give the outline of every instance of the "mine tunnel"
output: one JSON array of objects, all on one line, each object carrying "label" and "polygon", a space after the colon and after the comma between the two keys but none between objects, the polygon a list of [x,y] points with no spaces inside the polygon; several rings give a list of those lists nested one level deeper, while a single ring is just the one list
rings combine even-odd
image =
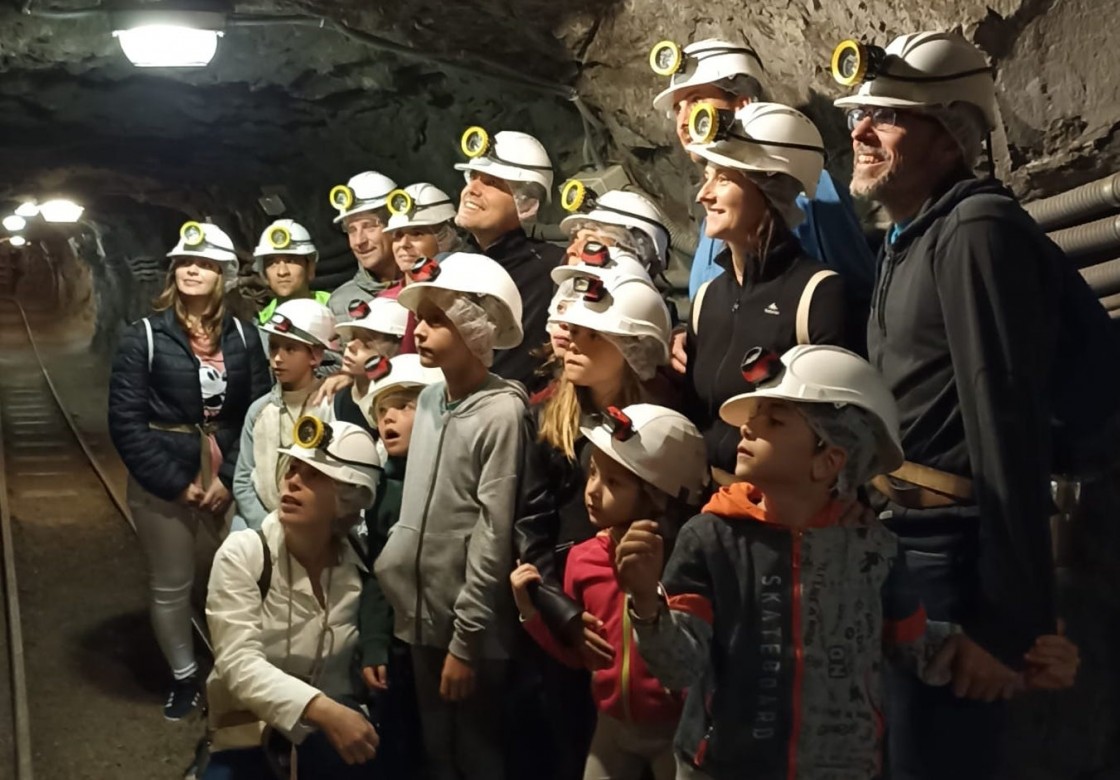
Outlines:
[{"label": "mine tunnel", "polygon": [[[722,38],[744,42],[766,66],[770,100],[797,108],[821,131],[827,171],[845,193],[852,174],[852,141],[835,99],[848,92],[829,75],[831,52],[845,38],[885,44],[917,29],[955,31],[986,54],[995,78],[998,120],[985,145],[994,172],[1079,270],[1113,321],[1120,317],[1120,15],[1110,0],[934,0],[922,3],[719,0],[667,3],[656,0],[488,0],[363,4],[329,0],[128,4],[82,0],[0,0],[0,306],[0,368],[10,527],[5,538],[13,569],[0,656],[23,668],[0,684],[0,752],[2,777],[183,778],[207,729],[203,718],[166,723],[158,714],[170,678],[148,621],[146,562],[121,506],[107,502],[113,488],[123,497],[127,475],[110,440],[106,418],[110,367],[123,331],[146,315],[169,280],[169,254],[187,221],[216,224],[231,237],[239,259],[239,274],[225,296],[229,310],[250,323],[273,295],[253,267],[252,249],[270,222],[289,218],[307,227],[320,253],[311,289],[329,292],[351,279],[358,265],[327,194],[360,171],[377,170],[400,184],[431,181],[457,203],[464,184],[462,134],[468,127],[529,132],[547,149],[556,182],[529,235],[561,247],[568,244],[557,188],[572,176],[600,188],[636,186],[658,203],[669,239],[668,262],[656,285],[684,324],[689,314],[689,275],[704,212],[695,202],[703,171],[681,151],[674,119],[650,105],[665,80],[650,70],[650,48],[659,42]],[[1115,457],[1089,476],[1053,479],[1051,518],[1058,613],[1081,654],[1079,677],[1072,690],[1019,697],[1010,707],[1006,777],[1018,780],[1093,780],[1120,776],[1120,497]],[[200,14],[218,34],[211,59],[185,67],[144,67],[129,60],[119,36],[131,13]],[[853,208],[869,251],[876,252],[893,224],[888,212],[858,197]],[[195,608],[199,621],[208,563],[224,532],[198,538]],[[21,621],[23,651],[16,654],[11,628]],[[87,456],[104,472],[105,485],[88,471]],[[69,440],[76,434],[85,441],[85,456]]]}]

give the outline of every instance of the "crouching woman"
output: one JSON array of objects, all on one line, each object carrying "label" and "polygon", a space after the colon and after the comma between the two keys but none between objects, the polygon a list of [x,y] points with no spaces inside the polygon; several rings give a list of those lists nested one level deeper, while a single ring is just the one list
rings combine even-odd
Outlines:
[{"label": "crouching woman", "polygon": [[325,424],[310,416],[297,422],[294,446],[280,452],[289,458],[282,481],[279,509],[266,517],[260,531],[244,530],[230,534],[214,558],[206,611],[214,646],[215,665],[208,681],[210,756],[203,780],[252,780],[291,776],[345,778],[362,776],[368,768],[360,766],[375,757],[380,737],[356,703],[356,682],[351,666],[358,640],[358,604],[365,570],[347,535],[362,509],[372,504],[381,466],[372,437],[358,426],[343,422]]}]

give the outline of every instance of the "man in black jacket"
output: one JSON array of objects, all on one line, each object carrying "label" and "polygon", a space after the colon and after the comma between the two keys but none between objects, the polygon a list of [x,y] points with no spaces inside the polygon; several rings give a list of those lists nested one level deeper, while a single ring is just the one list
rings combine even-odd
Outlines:
[{"label": "man in black jacket", "polygon": [[1061,255],[1000,182],[972,176],[985,136],[995,124],[994,82],[983,53],[955,34],[917,33],[894,40],[874,78],[835,104],[847,109],[854,154],[852,193],[879,201],[893,222],[882,251],[868,329],[869,357],[884,375],[898,400],[906,465],[891,477],[874,483],[886,502],[882,516],[898,535],[931,619],[961,623],[968,636],[953,662],[954,684],[946,688],[929,688],[908,675],[887,673],[888,738],[892,780],[919,778],[995,778],[1001,770],[1005,712],[1001,699],[1016,685],[1024,654],[1037,636],[1054,632],[1054,603],[1048,519],[1051,399]]},{"label": "man in black jacket", "polygon": [[535,374],[541,362],[530,353],[549,339],[546,330],[549,304],[554,290],[550,275],[551,269],[563,262],[564,252],[562,248],[528,237],[521,226],[535,218],[541,202],[549,202],[553,175],[552,167],[546,152],[538,140],[524,133],[508,131],[497,132],[492,141],[479,128],[471,128],[464,137],[464,148],[469,148],[468,135],[479,132],[478,154],[455,168],[465,173],[466,185],[462,191],[456,224],[468,231],[482,253],[497,261],[513,278],[522,297],[524,339],[518,348],[496,352],[491,370],[500,377],[521,382],[532,392],[547,381]]}]

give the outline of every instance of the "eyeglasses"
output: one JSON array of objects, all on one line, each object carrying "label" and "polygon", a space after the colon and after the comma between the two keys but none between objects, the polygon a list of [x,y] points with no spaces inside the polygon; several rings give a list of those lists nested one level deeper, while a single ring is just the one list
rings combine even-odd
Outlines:
[{"label": "eyeglasses", "polygon": [[894,127],[898,125],[899,112],[894,108],[879,106],[867,107],[862,106],[852,108],[847,111],[847,127],[851,133],[865,118],[871,118],[872,127],[878,128],[883,126]]}]

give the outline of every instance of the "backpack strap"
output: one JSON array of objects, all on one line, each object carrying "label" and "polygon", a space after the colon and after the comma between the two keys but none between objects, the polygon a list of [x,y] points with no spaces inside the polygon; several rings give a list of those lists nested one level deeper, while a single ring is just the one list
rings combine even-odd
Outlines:
[{"label": "backpack strap", "polygon": [[146,317],[142,319],[146,334],[147,348],[147,362],[149,373],[151,372],[154,358],[154,341],[153,330],[149,319]]},{"label": "backpack strap", "polygon": [[256,532],[262,545],[263,559],[262,571],[257,583],[263,603],[270,589],[272,574],[272,562],[271,555],[266,538],[262,530],[256,528]]},{"label": "backpack strap", "polygon": [[247,343],[244,331],[244,327],[240,319],[235,317],[234,320],[235,326],[239,333],[240,338],[244,347],[247,349]]},{"label": "backpack strap", "polygon": [[811,304],[815,290],[823,280],[831,276],[837,276],[836,272],[828,269],[822,269],[813,274],[808,281],[799,300],[796,316],[795,325],[796,341],[797,345],[806,345],[810,343],[809,324]]},{"label": "backpack strap", "polygon": [[698,332],[698,327],[701,307],[705,296],[712,280],[708,280],[700,286],[693,301],[690,314],[690,318],[692,329],[694,334]]}]

